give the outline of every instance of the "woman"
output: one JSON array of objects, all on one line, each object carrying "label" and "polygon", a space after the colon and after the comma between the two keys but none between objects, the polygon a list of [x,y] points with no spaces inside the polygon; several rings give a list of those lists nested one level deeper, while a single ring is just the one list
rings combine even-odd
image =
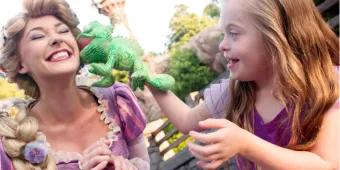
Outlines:
[{"label": "woman", "polygon": [[17,83],[19,87],[24,89],[27,95],[31,96],[34,100],[28,101],[26,105],[15,105],[2,109],[0,133],[3,137],[1,150],[1,169],[62,169],[102,169],[107,168],[124,169],[149,169],[149,160],[142,132],[145,126],[145,118],[132,92],[127,86],[120,84],[115,84],[111,87],[101,89],[77,87],[75,77],[79,67],[79,50],[75,37],[79,32],[77,26],[79,22],[67,3],[63,0],[24,0],[24,6],[25,12],[10,20],[3,31],[4,42],[2,50],[1,64],[7,72],[10,80]]}]

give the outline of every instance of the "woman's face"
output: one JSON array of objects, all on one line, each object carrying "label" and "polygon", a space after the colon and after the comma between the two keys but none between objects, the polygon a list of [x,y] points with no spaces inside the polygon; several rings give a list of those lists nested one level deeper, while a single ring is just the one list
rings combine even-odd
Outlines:
[{"label": "woman's face", "polygon": [[22,75],[27,73],[32,76],[35,81],[39,81],[41,79],[48,79],[54,76],[65,76],[69,75],[74,76],[78,70],[79,64],[79,50],[75,38],[66,24],[65,24],[53,16],[48,15],[42,17],[29,19],[18,45],[19,49],[19,54],[21,61],[19,71]]}]

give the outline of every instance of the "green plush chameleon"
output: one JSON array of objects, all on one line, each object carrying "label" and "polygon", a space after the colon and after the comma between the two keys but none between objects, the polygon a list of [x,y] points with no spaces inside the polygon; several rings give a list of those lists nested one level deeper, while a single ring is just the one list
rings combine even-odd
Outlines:
[{"label": "green plush chameleon", "polygon": [[86,64],[90,64],[89,68],[89,72],[103,77],[98,81],[91,85],[93,86],[100,87],[106,87],[110,86],[115,82],[115,78],[112,73],[112,69],[129,71],[131,74],[131,85],[133,90],[139,89],[144,90],[144,83],[146,82],[157,89],[164,91],[169,90],[173,86],[175,82],[174,78],[166,74],[158,74],[154,76],[149,75],[148,67],[143,62],[141,58],[143,51],[136,41],[122,37],[113,37],[111,36],[113,29],[112,25],[107,26],[95,21],[84,27],[84,32],[81,32],[78,38],[79,45],[81,49],[80,56],[81,61]]}]

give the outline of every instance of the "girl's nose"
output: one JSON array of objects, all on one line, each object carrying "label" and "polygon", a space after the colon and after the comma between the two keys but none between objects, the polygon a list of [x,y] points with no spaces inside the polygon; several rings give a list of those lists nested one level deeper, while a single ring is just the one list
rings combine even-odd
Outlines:
[{"label": "girl's nose", "polygon": [[224,39],[220,42],[219,46],[219,50],[222,52],[228,51],[230,48],[228,43],[226,39],[227,38],[222,38]]}]

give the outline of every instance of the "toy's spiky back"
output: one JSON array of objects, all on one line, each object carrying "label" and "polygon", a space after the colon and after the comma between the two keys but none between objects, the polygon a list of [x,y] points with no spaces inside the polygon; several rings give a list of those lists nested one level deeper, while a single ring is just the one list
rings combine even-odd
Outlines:
[{"label": "toy's spiky back", "polygon": [[130,50],[134,51],[138,56],[142,56],[144,53],[143,49],[141,47],[138,43],[138,42],[132,39],[131,39],[124,37],[118,36],[114,36],[116,37],[112,37],[111,43],[116,43],[121,45],[119,46],[123,46],[129,49]]}]

